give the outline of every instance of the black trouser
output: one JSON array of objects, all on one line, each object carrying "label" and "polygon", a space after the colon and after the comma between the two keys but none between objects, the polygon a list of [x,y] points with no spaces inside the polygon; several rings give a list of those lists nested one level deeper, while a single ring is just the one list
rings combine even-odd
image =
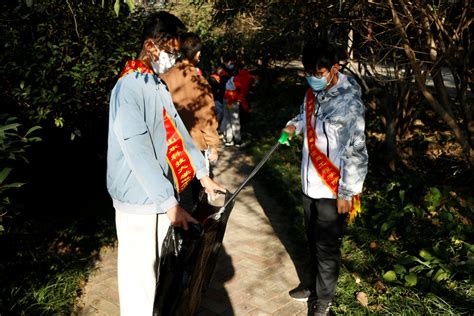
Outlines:
[{"label": "black trouser", "polygon": [[305,212],[305,220],[306,232],[309,244],[313,277],[313,283],[309,285],[315,289],[317,299],[326,300],[330,300],[334,298],[338,278],[341,260],[340,248],[344,229],[346,215],[340,215],[337,211],[337,199],[313,199],[303,194],[303,205]]}]

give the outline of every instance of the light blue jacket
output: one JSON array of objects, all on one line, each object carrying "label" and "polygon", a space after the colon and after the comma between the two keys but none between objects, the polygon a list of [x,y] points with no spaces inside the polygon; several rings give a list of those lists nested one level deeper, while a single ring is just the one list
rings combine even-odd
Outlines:
[{"label": "light blue jacket", "polygon": [[164,213],[170,208],[178,204],[172,175],[166,157],[167,150],[166,133],[163,120],[163,107],[164,107],[182,136],[187,151],[190,157],[198,179],[208,174],[203,155],[195,146],[174,106],[166,85],[155,75],[132,72],[120,79],[112,90],[109,113],[109,122],[107,164],[107,188],[116,208],[135,214],[151,214]]},{"label": "light blue jacket", "polygon": [[287,125],[295,125],[297,133],[304,132],[304,145],[302,155],[301,176],[303,193],[313,198],[342,198],[348,200],[357,194],[361,193],[368,168],[368,156],[365,141],[365,133],[364,107],[361,98],[361,90],[354,78],[338,73],[338,83],[326,91],[316,93],[315,110],[313,114],[311,123],[317,134],[316,147],[325,154],[340,171],[341,177],[339,181],[338,196],[333,193],[324,183],[315,169],[309,157],[308,142],[306,131],[306,124],[305,99],[298,115],[287,123]]}]

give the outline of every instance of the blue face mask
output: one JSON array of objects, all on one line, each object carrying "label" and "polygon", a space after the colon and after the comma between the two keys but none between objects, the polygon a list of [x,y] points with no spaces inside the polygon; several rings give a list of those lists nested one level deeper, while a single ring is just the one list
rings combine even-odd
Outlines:
[{"label": "blue face mask", "polygon": [[308,76],[304,77],[306,78],[308,84],[314,92],[319,92],[325,89],[328,85],[327,78],[324,76],[320,78],[316,78],[315,76]]}]

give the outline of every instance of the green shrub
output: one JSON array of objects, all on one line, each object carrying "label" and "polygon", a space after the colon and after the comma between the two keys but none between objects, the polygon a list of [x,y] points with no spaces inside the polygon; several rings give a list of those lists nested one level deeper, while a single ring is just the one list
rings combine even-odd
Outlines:
[{"label": "green shrub", "polygon": [[17,122],[17,118],[13,117],[8,118],[4,115],[0,117],[0,234],[4,232],[3,219],[4,216],[9,213],[9,208],[11,200],[9,193],[13,190],[20,188],[25,183],[21,182],[17,182],[16,177],[10,175],[14,167],[18,167],[27,162],[26,155],[26,149],[33,143],[41,140],[38,136],[31,136],[41,127],[35,126],[31,128],[22,135],[20,132],[22,128],[21,124]]},{"label": "green shrub", "polygon": [[20,117],[21,122],[27,121],[47,127],[57,127],[65,129],[72,139],[81,135],[81,129],[90,128],[90,117],[104,116],[107,111],[108,95],[122,67],[127,59],[135,57],[139,49],[139,38],[141,34],[141,11],[132,15],[117,17],[110,6],[102,7],[94,3],[36,0],[30,7],[23,2],[3,4],[0,16],[10,23],[1,25],[0,40],[3,46],[0,55],[2,62],[0,68],[2,91],[0,95],[7,104],[8,111]]}]

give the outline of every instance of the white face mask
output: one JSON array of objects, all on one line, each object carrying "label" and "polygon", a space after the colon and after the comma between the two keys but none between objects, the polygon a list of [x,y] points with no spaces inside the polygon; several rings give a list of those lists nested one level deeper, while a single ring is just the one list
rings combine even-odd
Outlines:
[{"label": "white face mask", "polygon": [[168,53],[164,51],[160,51],[158,60],[156,61],[151,61],[151,65],[155,74],[161,74],[173,67],[176,61],[176,56],[173,54]]}]

